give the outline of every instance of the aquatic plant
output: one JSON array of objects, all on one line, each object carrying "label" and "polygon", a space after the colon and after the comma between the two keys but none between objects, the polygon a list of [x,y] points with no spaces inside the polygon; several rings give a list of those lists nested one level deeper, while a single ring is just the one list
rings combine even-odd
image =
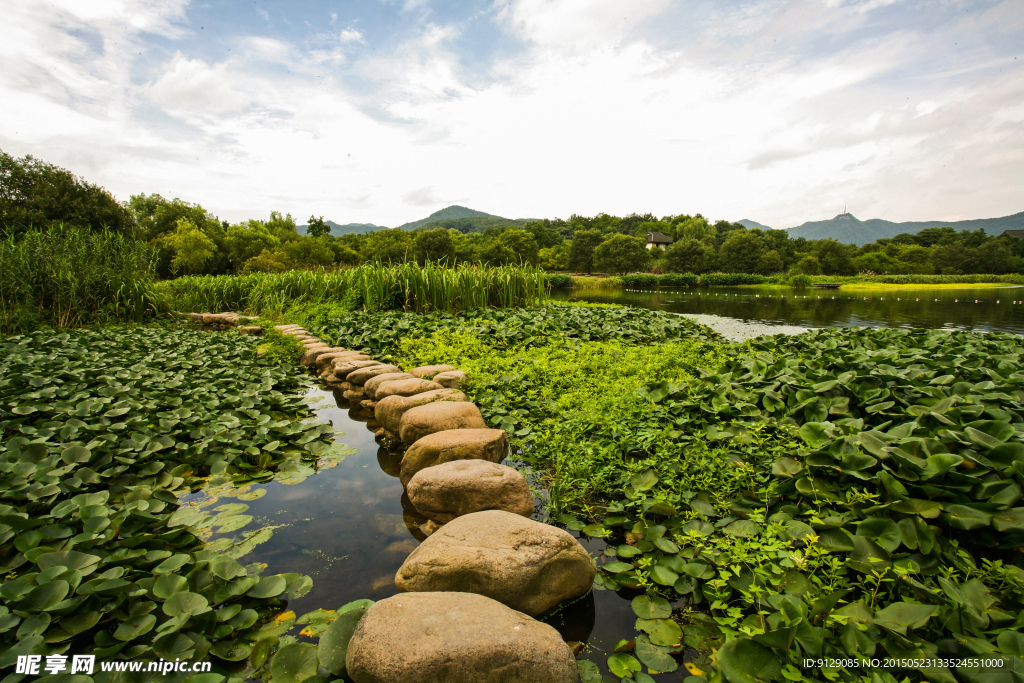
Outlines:
[{"label": "aquatic plant", "polygon": [[430,262],[424,265],[409,263],[386,265],[378,263],[335,271],[311,270],[239,275],[185,277],[160,283],[159,288],[177,310],[210,311],[241,310],[270,315],[279,314],[289,308],[334,303],[358,310],[458,311],[482,307],[516,307],[539,303],[545,292],[545,274],[537,268],[518,265],[487,267],[465,264],[449,267]]},{"label": "aquatic plant", "polygon": [[[300,391],[305,383],[296,369],[257,358],[252,338],[178,330],[133,328],[44,332],[12,337],[0,344],[0,478],[0,572],[5,578],[0,590],[0,666],[12,666],[18,655],[70,652],[122,659],[213,660],[221,676],[240,667],[254,677],[271,670],[276,681],[291,680],[309,667],[308,644],[297,645],[287,632],[304,619],[284,610],[286,601],[308,593],[312,579],[298,574],[262,575],[261,565],[243,566],[238,560],[273,533],[271,529],[245,530],[252,520],[244,503],[224,504],[212,510],[178,501],[195,486],[250,483],[305,476],[331,455],[332,426],[305,422],[310,414]],[[335,675],[344,671],[338,659],[351,619],[338,619],[321,637],[320,663]],[[199,540],[210,527],[221,536],[210,544]]]}]

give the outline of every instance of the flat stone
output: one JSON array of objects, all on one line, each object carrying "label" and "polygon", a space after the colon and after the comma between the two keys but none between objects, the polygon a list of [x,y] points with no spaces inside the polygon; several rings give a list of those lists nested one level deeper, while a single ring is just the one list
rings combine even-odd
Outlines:
[{"label": "flat stone", "polygon": [[564,601],[583,595],[591,588],[596,572],[595,564],[581,544],[566,531],[506,511],[490,510],[460,516],[438,529],[409,556],[396,575],[396,586],[403,592],[455,591],[484,595],[529,615],[538,615],[548,611]]},{"label": "flat stone", "polygon": [[347,676],[357,683],[575,683],[580,678],[572,652],[554,628],[483,596],[466,593],[433,592],[399,594],[374,603],[359,622],[348,646],[346,661]]},{"label": "flat stone", "polygon": [[307,346],[307,350],[300,359],[300,364],[304,366],[314,366],[317,358],[322,355],[335,350],[337,347],[332,347],[324,343],[317,345],[313,345]]},{"label": "flat stone", "polygon": [[275,325],[274,329],[282,332],[289,331],[297,329],[300,329],[300,326],[296,324],[283,324],[281,325]]},{"label": "flat stone", "polygon": [[458,389],[465,383],[466,377],[466,372],[459,370],[453,370],[439,373],[433,377],[433,380],[442,386],[447,388]]},{"label": "flat stone", "polygon": [[355,351],[342,349],[337,350],[325,353],[317,357],[316,363],[318,370],[322,370],[332,365],[335,360],[352,358],[357,356],[364,357],[367,355],[360,351]]},{"label": "flat stone", "polygon": [[530,518],[534,511],[534,501],[528,482],[516,469],[487,460],[472,459],[451,461],[421,469],[408,482],[407,493],[412,503],[421,514],[438,523],[444,524],[460,516],[486,510],[502,510]]},{"label": "flat stone", "polygon": [[438,373],[457,369],[453,366],[440,364],[438,365],[430,365],[417,367],[409,371],[414,377],[423,378],[431,378]]},{"label": "flat stone", "polygon": [[[508,456],[508,438],[505,430],[482,428],[455,428],[425,435],[410,446],[403,459],[401,478],[403,485],[408,485],[412,478],[423,469],[458,460],[484,460],[498,464]],[[472,403],[453,405],[467,405],[476,408]],[[403,416],[402,425],[406,421]],[[408,411],[406,417],[412,412]]]},{"label": "flat stone", "polygon": [[341,361],[335,361],[332,366],[333,373],[339,378],[345,380],[350,373],[358,369],[373,366],[379,366],[384,364],[371,359],[361,360],[351,360],[345,359]]},{"label": "flat stone", "polygon": [[399,435],[405,443],[412,444],[424,436],[437,432],[459,429],[478,429],[485,428],[486,424],[478,408],[473,403],[440,401],[410,409],[402,415],[399,425]]},{"label": "flat stone", "polygon": [[410,397],[432,391],[443,389],[442,386],[432,381],[410,377],[403,379],[393,379],[377,384],[375,388],[374,396],[376,400],[380,400],[388,396],[394,395]]},{"label": "flat stone", "polygon": [[263,328],[259,326],[243,326],[238,328],[238,332],[243,335],[256,336],[261,336],[263,333]]},{"label": "flat stone", "polygon": [[398,371],[397,372],[383,373],[372,376],[363,383],[364,391],[369,398],[376,398],[375,393],[377,389],[382,383],[393,380],[415,379],[409,373]]},{"label": "flat stone", "polygon": [[349,374],[346,380],[356,385],[362,385],[370,378],[379,374],[402,372],[397,366],[388,364],[378,365],[378,366],[363,368]]},{"label": "flat stone", "polygon": [[464,393],[448,389],[442,389],[425,392],[408,397],[392,396],[381,399],[375,409],[376,418],[386,429],[395,434],[399,433],[400,421],[403,414],[409,409],[441,400],[452,401],[466,401],[467,397]]}]

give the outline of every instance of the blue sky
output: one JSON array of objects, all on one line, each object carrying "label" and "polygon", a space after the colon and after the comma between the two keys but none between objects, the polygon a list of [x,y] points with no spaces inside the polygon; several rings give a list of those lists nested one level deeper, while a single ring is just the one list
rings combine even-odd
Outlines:
[{"label": "blue sky", "polygon": [[701,213],[713,219],[751,219],[780,228],[829,217],[847,205],[858,217],[915,220],[1002,216],[1024,210],[1024,13],[1019,0],[964,1],[826,0],[720,1],[624,0],[366,0],[307,2],[148,0],[0,1],[6,26],[0,49],[0,149],[19,156],[30,154],[71,169],[126,200],[132,194],[155,192],[201,204],[231,222],[284,210],[302,221],[312,213],[335,221],[398,225],[454,203],[509,217],[567,217],[573,213]]}]

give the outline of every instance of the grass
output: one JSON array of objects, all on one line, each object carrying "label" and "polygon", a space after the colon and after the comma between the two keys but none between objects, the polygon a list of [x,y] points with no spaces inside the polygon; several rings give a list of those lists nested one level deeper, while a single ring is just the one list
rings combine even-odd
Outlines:
[{"label": "grass", "polygon": [[344,304],[346,308],[367,310],[456,311],[488,307],[521,307],[539,302],[546,291],[543,271],[527,266],[482,267],[471,265],[448,267],[429,263],[423,266],[413,263],[386,265],[378,263],[329,272],[318,270],[242,275],[186,277],[160,283],[159,288],[177,310],[199,312],[236,310],[274,316],[294,307],[305,307],[323,304]]},{"label": "grass", "polygon": [[23,333],[42,327],[62,328],[113,321],[141,321],[166,310],[166,306],[153,287],[154,275],[153,254],[148,245],[112,231],[95,232],[84,228],[56,224],[44,229],[32,229],[16,237],[9,235],[0,243],[0,335]]}]

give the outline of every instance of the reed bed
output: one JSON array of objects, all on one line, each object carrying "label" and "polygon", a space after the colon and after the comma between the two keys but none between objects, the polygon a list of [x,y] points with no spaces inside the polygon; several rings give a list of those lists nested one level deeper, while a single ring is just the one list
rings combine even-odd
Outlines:
[{"label": "reed bed", "polygon": [[524,266],[483,267],[467,264],[451,267],[430,263],[423,265],[412,263],[389,265],[375,263],[337,271],[312,270],[230,276],[193,276],[160,283],[159,288],[176,309],[182,311],[244,311],[266,315],[278,314],[295,305],[317,305],[327,303],[343,303],[360,310],[459,311],[485,307],[511,308],[538,304],[545,295],[545,275],[540,269]]},{"label": "reed bed", "polygon": [[624,287],[622,278],[618,276],[604,277],[588,277],[572,276],[572,287],[576,289],[620,289]]},{"label": "reed bed", "polygon": [[46,326],[57,328],[75,327],[86,323],[120,321],[139,321],[165,311],[167,307],[154,288],[155,261],[152,249],[145,243],[109,230],[93,231],[86,228],[54,224],[44,229],[36,228],[17,235],[4,235],[0,243],[0,335],[22,333]]}]

